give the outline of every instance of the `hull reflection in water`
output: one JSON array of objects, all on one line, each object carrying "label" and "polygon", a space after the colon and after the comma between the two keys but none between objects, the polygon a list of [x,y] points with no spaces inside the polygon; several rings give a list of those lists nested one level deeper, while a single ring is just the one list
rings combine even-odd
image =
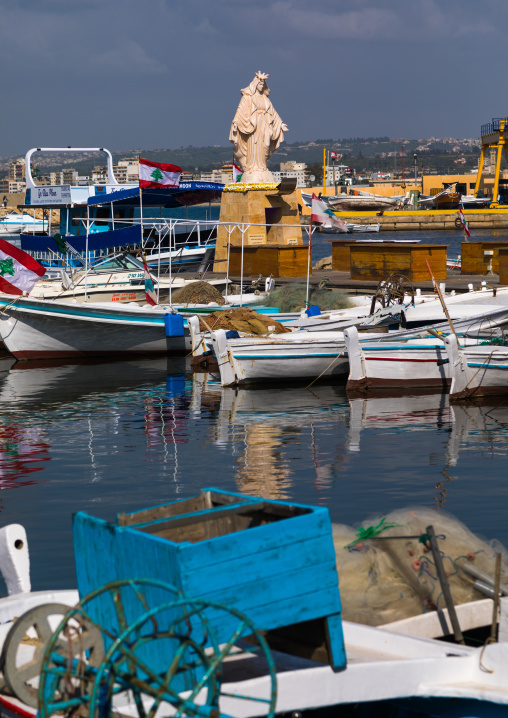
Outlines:
[{"label": "hull reflection in water", "polygon": [[231,444],[234,450],[236,467],[235,478],[237,489],[250,495],[261,495],[270,499],[290,499],[293,482],[293,469],[285,453],[285,446],[289,443],[305,443],[304,432],[310,428],[316,488],[325,490],[333,479],[334,468],[332,464],[321,461],[316,445],[319,437],[319,425],[334,418],[345,423],[349,408],[344,386],[314,386],[312,390],[284,388],[222,388],[219,382],[212,380],[205,374],[193,374],[192,408],[196,411],[215,405],[217,419],[212,430],[214,443],[224,446]]},{"label": "hull reflection in water", "polygon": [[446,454],[447,464],[444,470],[457,464],[460,450],[468,443],[478,442],[489,443],[499,453],[508,453],[508,400],[503,404],[498,401],[488,401],[480,405],[450,405],[448,394],[429,394],[431,395],[357,398],[350,400],[350,418],[347,447],[352,452],[360,452],[362,432],[375,429],[402,433],[420,431],[434,431],[438,428],[449,425],[449,436]]}]

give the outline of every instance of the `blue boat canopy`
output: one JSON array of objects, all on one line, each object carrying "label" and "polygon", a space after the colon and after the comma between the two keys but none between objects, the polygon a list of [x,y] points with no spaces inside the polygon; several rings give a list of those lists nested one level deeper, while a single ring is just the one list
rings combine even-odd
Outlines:
[{"label": "blue boat canopy", "polygon": [[[224,185],[219,183],[197,182],[184,182],[178,187],[163,187],[155,189],[142,189],[142,205],[172,208],[201,204],[220,199]],[[93,206],[113,203],[117,206],[140,206],[140,191],[138,187],[109,192],[100,193],[88,198],[87,204]]]},{"label": "blue boat canopy", "polygon": [[[82,253],[86,252],[87,246],[89,252],[132,244],[141,244],[141,229],[140,225],[134,225],[124,228],[96,233],[88,235],[88,244],[85,236],[67,235],[62,237],[72,248],[78,252]],[[58,247],[54,239],[50,237],[41,237],[28,234],[21,234],[21,248],[25,251],[37,251],[41,252],[51,250],[58,253]]]}]

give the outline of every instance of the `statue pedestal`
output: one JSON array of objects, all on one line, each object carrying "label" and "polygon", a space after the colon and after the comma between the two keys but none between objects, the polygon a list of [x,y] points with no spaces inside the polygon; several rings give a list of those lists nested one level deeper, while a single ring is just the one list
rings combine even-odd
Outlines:
[{"label": "statue pedestal", "polygon": [[[276,185],[273,189],[259,188],[254,185],[243,185],[241,189],[234,185],[226,185],[222,195],[220,221],[232,225],[244,224],[250,225],[243,234],[244,247],[260,245],[303,245],[297,197],[294,191],[290,194],[282,194]],[[242,233],[238,227],[230,227],[218,226],[214,265],[214,272],[225,273],[227,269],[228,241],[234,246],[242,246]]]}]

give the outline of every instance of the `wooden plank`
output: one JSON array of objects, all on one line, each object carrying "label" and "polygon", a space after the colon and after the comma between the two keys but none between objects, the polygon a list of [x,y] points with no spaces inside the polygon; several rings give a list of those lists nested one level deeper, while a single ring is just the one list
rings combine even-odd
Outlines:
[{"label": "wooden plank", "polygon": [[286,521],[264,526],[260,526],[243,533],[237,533],[221,537],[201,544],[198,552],[192,544],[181,544],[179,556],[186,571],[213,564],[217,564],[234,559],[240,553],[245,556],[262,552],[285,545],[296,543],[312,536],[331,536],[331,523],[327,509],[323,514],[319,509],[311,514],[299,516]]},{"label": "wooden plank", "polygon": [[181,514],[186,514],[204,509],[209,508],[209,497],[204,493],[199,496],[184,500],[178,501],[163,505],[154,507],[141,511],[126,514],[122,513],[117,514],[117,521],[118,525],[125,526],[134,525],[140,523],[147,523],[158,519]]},{"label": "wooden plank", "polygon": [[403,274],[410,272],[411,262],[410,253],[408,247],[402,247],[393,245],[375,244],[366,246],[352,245],[350,249],[351,260],[351,279],[370,279],[377,280],[384,279],[390,274],[395,272]]},{"label": "wooden plank", "polygon": [[[478,274],[483,275],[487,274],[490,261],[492,258],[492,268],[495,273],[499,273],[499,250],[504,247],[508,247],[508,241],[484,241],[480,242],[465,242],[461,243],[461,274]],[[494,251],[493,257],[485,256],[484,251]]]},{"label": "wooden plank", "polygon": [[[329,586],[312,591],[307,590],[302,594],[288,596],[279,591],[277,600],[271,600],[253,605],[236,605],[236,608],[246,614],[259,630],[269,630],[326,616],[335,614],[340,612],[339,592],[337,586]],[[222,619],[217,611],[213,619],[214,625],[225,626],[229,621]],[[218,601],[227,605],[234,605],[223,601]]]},{"label": "wooden plank", "polygon": [[339,271],[350,272],[351,266],[351,255],[350,250],[352,242],[343,240],[332,240],[332,271]]},{"label": "wooden plank", "polygon": [[247,501],[230,506],[220,507],[215,507],[182,515],[160,519],[141,524],[136,524],[135,529],[158,535],[162,535],[163,530],[178,528],[211,521],[221,517],[263,509],[266,509],[266,502],[263,501],[255,503]]},{"label": "wooden plank", "polygon": [[[239,554],[228,562],[215,563],[202,567],[197,570],[187,570],[183,565],[181,584],[184,592],[194,595],[202,590],[203,585],[212,588],[220,581],[220,585],[224,588],[235,586],[245,581],[255,581],[259,577],[276,578],[287,570],[292,570],[295,565],[301,568],[314,566],[317,572],[319,566],[323,563],[327,565],[335,561],[335,553],[332,541],[327,541],[325,537],[321,536],[250,555]],[[216,578],[220,573],[220,579]]]},{"label": "wooden plank", "polygon": [[412,248],[411,253],[412,262],[410,279],[414,282],[428,281],[430,277],[426,261],[427,260],[436,280],[441,281],[446,280],[447,276],[446,261],[446,248],[441,246],[420,246]]},{"label": "wooden plank", "polygon": [[500,285],[508,285],[508,247],[504,248],[500,248],[499,253],[499,258],[498,262],[499,268],[499,281]]}]

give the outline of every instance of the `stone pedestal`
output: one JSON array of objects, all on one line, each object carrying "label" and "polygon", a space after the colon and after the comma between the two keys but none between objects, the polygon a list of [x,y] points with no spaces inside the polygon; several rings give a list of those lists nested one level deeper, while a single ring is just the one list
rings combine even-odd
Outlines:
[{"label": "stone pedestal", "polygon": [[[263,245],[303,245],[297,195],[294,191],[289,194],[281,194],[279,187],[271,189],[262,188],[255,185],[245,185],[241,192],[236,185],[226,186],[222,195],[220,221],[234,225],[242,224],[250,225],[244,234],[244,247]],[[227,269],[228,240],[234,246],[242,246],[242,233],[238,227],[230,227],[218,226],[214,265],[214,271],[225,273]],[[228,229],[233,230],[228,235]]]}]

